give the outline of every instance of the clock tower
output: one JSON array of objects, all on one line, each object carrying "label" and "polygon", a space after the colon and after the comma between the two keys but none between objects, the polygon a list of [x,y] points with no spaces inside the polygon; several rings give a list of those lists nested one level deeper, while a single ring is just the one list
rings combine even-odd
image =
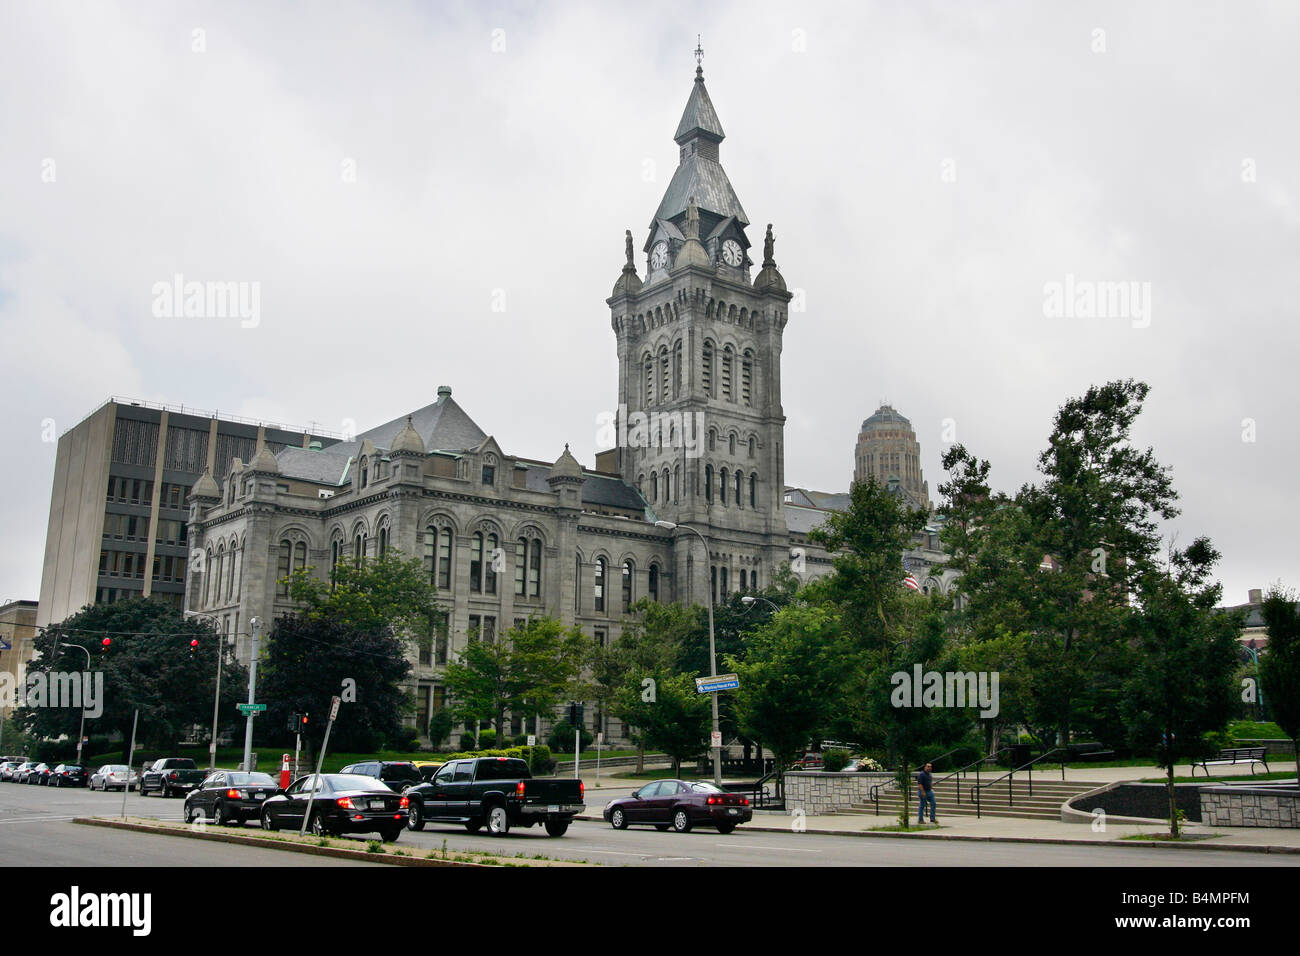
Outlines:
[{"label": "clock tower", "polygon": [[724,131],[704,83],[700,66],[674,137],[680,161],[648,227],[643,248],[645,281],[638,276],[630,231],[626,239],[626,263],[609,300],[619,359],[618,467],[622,477],[640,488],[656,518],[692,525],[707,536],[712,552],[706,566],[697,537],[679,529],[675,561],[680,600],[704,602],[707,587],[721,600],[732,591],[767,586],[774,569],[791,558],[783,505],[784,420],[780,382],[782,340],[791,296],[775,263],[772,227],[768,224],[757,274],[747,231],[751,224],[719,160]]}]

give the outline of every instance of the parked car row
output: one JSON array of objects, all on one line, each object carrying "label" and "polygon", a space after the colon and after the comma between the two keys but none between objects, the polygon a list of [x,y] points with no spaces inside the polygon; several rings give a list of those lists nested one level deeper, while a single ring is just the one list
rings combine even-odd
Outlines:
[{"label": "parked car row", "polygon": [[8,760],[0,764],[0,781],[37,785],[60,787],[73,786],[86,787],[89,776],[89,770],[82,765],[71,763],[61,763],[52,767],[45,762]]}]

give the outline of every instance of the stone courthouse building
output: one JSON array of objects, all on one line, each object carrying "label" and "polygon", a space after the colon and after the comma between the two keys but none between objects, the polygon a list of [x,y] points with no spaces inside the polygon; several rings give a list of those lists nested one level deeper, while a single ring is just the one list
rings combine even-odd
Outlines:
[{"label": "stone courthouse building", "polygon": [[[192,486],[187,540],[204,559],[193,562],[186,588],[185,608],[214,618],[247,660],[251,617],[267,622],[294,609],[282,579],[302,567],[324,576],[340,561],[355,562],[396,549],[423,560],[445,615],[445,632],[413,663],[420,732],[444,699],[440,674],[472,636],[491,641],[531,615],[552,615],[603,643],[617,639],[633,601],[698,602],[768,585],[774,570],[791,560],[792,524],[804,579],[829,571],[830,559],[803,538],[823,512],[805,492],[793,514],[786,506],[781,356],[791,294],[776,264],[772,228],[767,225],[760,261],[751,257],[750,222],[719,160],[723,130],[699,68],[676,134],[680,163],[649,222],[638,261],[630,231],[625,240],[626,262],[607,301],[618,359],[617,416],[610,423],[610,447],[586,468],[565,448],[551,460],[536,460],[505,449],[456,402],[451,387],[439,387],[436,400],[345,441],[272,450],[261,444],[248,462],[235,457],[227,474],[206,473]],[[588,727],[620,739],[622,727],[588,707]],[[705,536],[709,549],[686,527],[667,528],[656,521],[687,525]]]}]

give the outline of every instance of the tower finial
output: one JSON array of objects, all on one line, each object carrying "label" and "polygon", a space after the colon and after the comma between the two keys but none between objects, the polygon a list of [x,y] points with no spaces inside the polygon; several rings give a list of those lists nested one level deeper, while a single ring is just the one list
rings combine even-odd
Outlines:
[{"label": "tower finial", "polygon": [[704,51],[703,50],[700,35],[697,33],[697,47],[694,52],[695,57],[697,61],[697,78],[702,78],[702,59]]}]

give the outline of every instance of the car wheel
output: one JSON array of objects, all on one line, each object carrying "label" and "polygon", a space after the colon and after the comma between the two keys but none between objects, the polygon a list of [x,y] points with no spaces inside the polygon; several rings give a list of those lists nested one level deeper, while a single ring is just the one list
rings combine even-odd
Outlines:
[{"label": "car wheel", "polygon": [[268,831],[277,831],[279,828],[268,812],[265,809],[260,816],[260,824],[262,829]]},{"label": "car wheel", "polygon": [[322,814],[318,813],[312,816],[309,828],[314,835],[323,837],[333,835],[324,820]]},{"label": "car wheel", "polygon": [[675,832],[682,833],[686,833],[691,830],[692,824],[689,813],[684,807],[679,807],[673,811],[672,826]]},{"label": "car wheel", "polygon": [[655,829],[660,832],[665,832],[670,829],[670,824],[655,824]]},{"label": "car wheel", "polygon": [[728,822],[726,823],[721,823],[717,824],[717,832],[722,835],[730,834],[735,829],[736,824]]},{"label": "car wheel", "polygon": [[397,841],[402,831],[402,828],[390,828],[379,832],[383,843],[391,843]]},{"label": "car wheel", "polygon": [[170,799],[172,795],[171,790],[169,785],[164,784],[161,791],[161,794],[164,799]]},{"label": "car wheel", "polygon": [[569,820],[547,820],[545,823],[545,828],[548,835],[552,837],[559,837],[564,835],[569,827]]},{"label": "car wheel", "polygon": [[501,837],[508,834],[510,827],[509,816],[505,806],[499,804],[494,806],[488,811],[487,827],[489,832],[492,836]]},{"label": "car wheel", "polygon": [[474,821],[466,821],[464,824],[465,829],[472,834],[479,833],[483,826],[482,822]]},{"label": "car wheel", "polygon": [[213,823],[217,826],[226,826],[230,824],[230,820],[223,806],[218,802],[215,807]]},{"label": "car wheel", "polygon": [[620,808],[615,808],[611,813],[610,821],[613,828],[621,830],[627,828],[628,822],[625,812]]},{"label": "car wheel", "polygon": [[425,823],[422,812],[422,804],[417,800],[411,800],[409,804],[407,828],[413,831],[423,831]]}]

